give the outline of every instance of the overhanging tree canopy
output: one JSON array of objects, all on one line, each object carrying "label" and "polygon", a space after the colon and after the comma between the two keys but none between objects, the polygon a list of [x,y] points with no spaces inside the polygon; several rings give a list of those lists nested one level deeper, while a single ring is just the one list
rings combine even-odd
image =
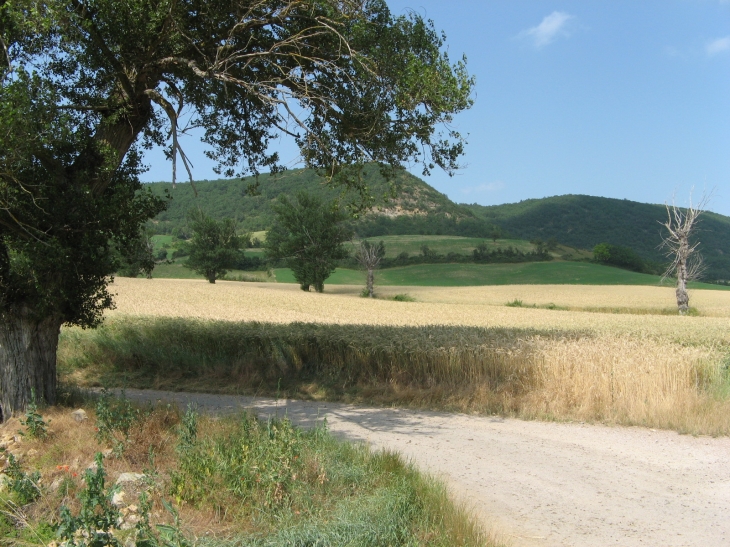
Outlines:
[{"label": "overhanging tree canopy", "polygon": [[278,157],[268,144],[281,133],[294,136],[306,164],[367,193],[355,167],[371,160],[392,169],[410,161],[422,162],[425,172],[437,166],[453,172],[463,151],[462,137],[448,126],[454,114],[470,106],[471,80],[462,61],[451,64],[431,23],[414,14],[393,18],[383,0],[59,0],[55,1],[9,0],[0,6],[0,390],[0,409],[4,418],[26,405],[32,387],[50,403],[55,399],[55,349],[61,323],[93,326],[111,302],[105,283],[116,268],[109,247],[127,243],[139,234],[139,224],[159,211],[162,203],[141,192],[137,176],[142,168],[138,146],[166,145],[173,163],[173,181],[178,157],[187,171],[191,167],[178,143],[180,116],[190,115],[192,124],[203,126],[210,157],[218,160],[221,172],[229,177],[278,168]]}]

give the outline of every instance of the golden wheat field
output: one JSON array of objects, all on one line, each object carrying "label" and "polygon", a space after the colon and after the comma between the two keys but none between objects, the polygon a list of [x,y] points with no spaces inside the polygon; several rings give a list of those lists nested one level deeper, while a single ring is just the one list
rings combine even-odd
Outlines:
[{"label": "golden wheat field", "polygon": [[[504,412],[525,418],[575,419],[666,428],[697,434],[730,435],[730,389],[727,364],[730,360],[730,292],[698,290],[691,293],[691,304],[700,315],[683,317],[667,314],[673,303],[673,289],[653,287],[551,286],[494,286],[463,288],[381,288],[381,299],[359,298],[360,286],[329,286],[324,294],[302,292],[297,285],[225,282],[213,284],[198,280],[116,279],[110,289],[116,294],[117,309],[109,313],[114,321],[147,316],[284,324],[305,323],[404,327],[442,325],[452,328],[453,341],[425,350],[423,362],[410,357],[392,361],[393,378],[381,388],[389,395],[370,399],[468,411]],[[483,343],[462,349],[458,341],[467,327],[486,327]],[[398,385],[397,376],[416,372],[420,366],[426,371],[431,387]],[[527,305],[555,305],[566,309],[505,306],[516,299]],[[416,300],[409,303],[386,298],[399,293],[407,293]],[[353,365],[359,356],[357,340],[353,340]]]},{"label": "golden wheat field", "polygon": [[[490,327],[531,328],[542,330],[585,331],[606,334],[629,334],[635,337],[656,337],[682,344],[730,345],[730,291],[697,290],[691,293],[691,303],[702,315],[698,317],[646,314],[647,310],[661,311],[672,307],[672,288],[623,286],[537,285],[493,286],[461,288],[391,287],[382,289],[383,297],[407,292],[416,302],[400,302],[384,299],[359,298],[360,286],[327,286],[324,294],[302,292],[295,284],[220,282],[213,284],[199,280],[117,278],[111,286],[117,307],[111,314],[142,315],[282,323],[301,322],[411,326],[436,324]],[[592,311],[512,308],[504,304],[518,298],[526,304],[550,304],[579,309],[621,308],[638,313],[604,313]]]}]

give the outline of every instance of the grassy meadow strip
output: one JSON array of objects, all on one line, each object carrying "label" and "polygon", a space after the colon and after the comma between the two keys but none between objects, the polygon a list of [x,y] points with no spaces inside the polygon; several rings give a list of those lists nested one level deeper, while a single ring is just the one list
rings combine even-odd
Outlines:
[{"label": "grassy meadow strip", "polygon": [[456,326],[402,326],[247,323],[173,318],[117,316],[98,330],[63,329],[58,363],[64,381],[80,385],[106,385],[179,390],[207,391],[421,407],[547,419],[595,421],[666,428],[688,433],[730,435],[730,406],[727,350],[716,346],[686,345],[666,339],[580,330],[550,330]]},{"label": "grassy meadow strip", "polygon": [[[101,545],[253,546],[281,547],[294,545],[409,546],[496,546],[465,510],[451,502],[442,483],[422,474],[391,452],[373,452],[366,447],[337,440],[326,431],[326,423],[308,431],[294,427],[286,420],[257,421],[251,414],[215,418],[173,408],[139,409],[124,401],[103,396],[96,405],[87,404],[88,419],[77,423],[70,415],[70,408],[45,409],[41,418],[51,424],[46,438],[24,437],[20,446],[25,456],[11,462],[6,488],[0,494],[0,533],[3,545],[48,545],[55,541],[73,541],[72,545]],[[13,434],[21,427],[16,417],[0,427],[0,435]],[[140,473],[141,479],[113,487],[121,473]],[[86,471],[94,461],[97,467]],[[9,450],[19,452],[14,444]]]},{"label": "grassy meadow strip", "polygon": [[[499,286],[464,287],[408,287],[406,291],[421,303],[448,303],[454,305],[489,306],[502,306],[515,301],[521,301],[525,307],[536,306],[542,309],[551,306],[570,311],[588,311],[600,313],[620,313],[650,315],[677,315],[675,291],[672,286],[656,287],[629,285],[618,286],[572,285],[505,285]],[[730,317],[730,290],[695,290],[690,292],[690,303],[701,317]],[[401,287],[380,286],[378,292],[385,298],[405,290]]]}]

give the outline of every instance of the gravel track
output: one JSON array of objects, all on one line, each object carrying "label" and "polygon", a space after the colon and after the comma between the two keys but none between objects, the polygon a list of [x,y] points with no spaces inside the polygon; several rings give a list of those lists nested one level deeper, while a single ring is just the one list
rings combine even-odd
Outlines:
[{"label": "gravel track", "polygon": [[356,407],[351,405],[204,394],[180,393],[129,389],[125,395],[139,402],[173,402],[184,406],[190,403],[207,412],[233,412],[250,408],[261,416],[286,415],[296,424],[309,427],[326,416],[331,432],[349,440],[367,442],[375,448],[395,449],[423,469],[444,479],[457,499],[462,500],[505,540],[517,547],[592,546],[686,546],[719,547],[730,546],[730,438],[686,437],[673,432],[597,425],[550,423],[425,411]]}]

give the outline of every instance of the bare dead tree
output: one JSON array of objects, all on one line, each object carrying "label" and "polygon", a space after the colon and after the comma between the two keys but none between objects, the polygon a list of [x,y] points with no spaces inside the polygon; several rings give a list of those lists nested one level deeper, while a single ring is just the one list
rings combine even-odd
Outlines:
[{"label": "bare dead tree", "polygon": [[370,298],[374,298],[374,271],[379,265],[385,254],[385,247],[382,241],[377,244],[371,243],[366,240],[362,240],[358,249],[355,255],[356,259],[359,263],[367,272],[367,276],[366,287]]},{"label": "bare dead tree", "polygon": [[697,250],[700,243],[695,237],[693,242],[689,242],[696,228],[699,216],[705,211],[711,195],[703,194],[698,203],[693,206],[691,196],[688,208],[684,209],[677,207],[673,200],[672,205],[666,204],[668,219],[662,224],[668,233],[662,235],[662,242],[660,247],[666,250],[666,256],[672,260],[662,277],[662,280],[672,277],[676,277],[676,294],[678,310],[680,315],[687,315],[689,308],[689,295],[687,289],[687,282],[700,278],[704,270],[703,260]]}]

